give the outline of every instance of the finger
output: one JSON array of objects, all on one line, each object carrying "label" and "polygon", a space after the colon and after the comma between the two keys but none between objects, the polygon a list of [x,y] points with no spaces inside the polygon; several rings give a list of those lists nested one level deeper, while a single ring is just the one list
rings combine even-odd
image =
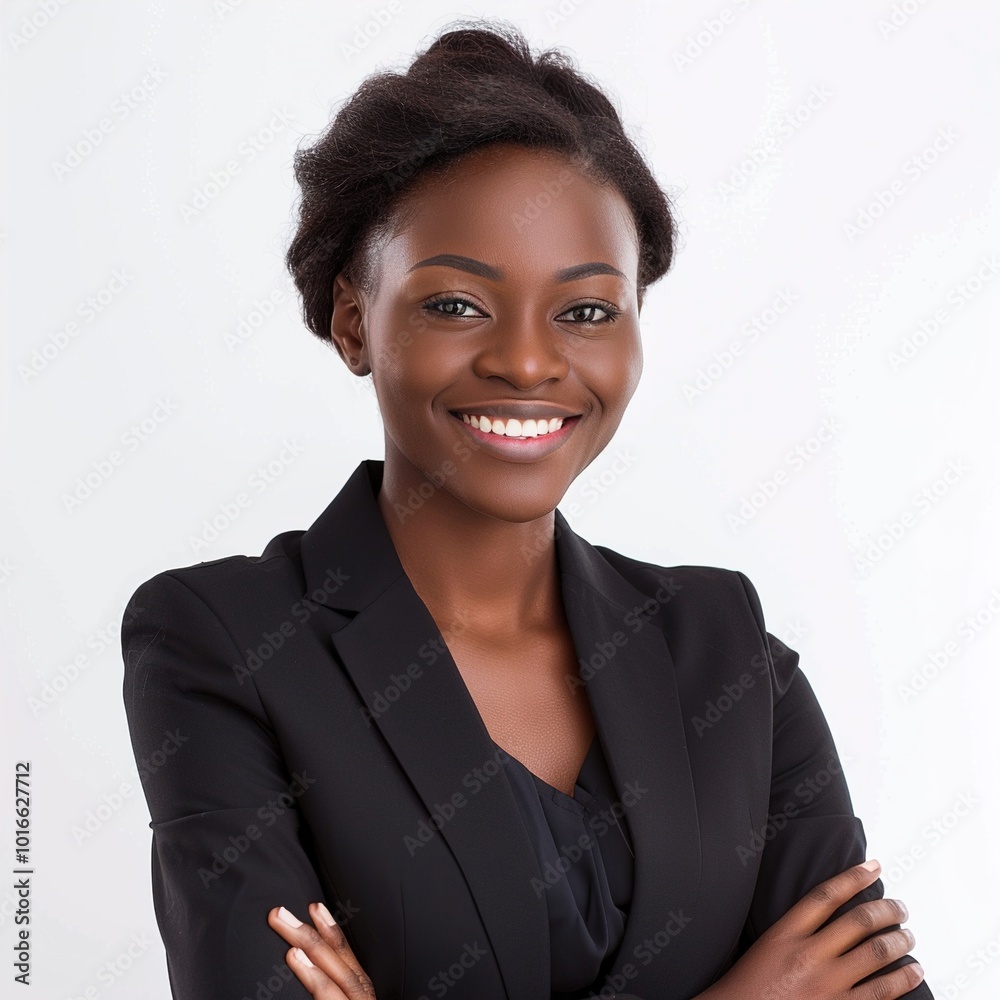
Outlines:
[{"label": "finger", "polygon": [[331,948],[313,926],[304,923],[284,907],[277,907],[268,912],[268,924],[290,944],[299,948],[306,954],[310,961],[342,990],[350,1000],[370,1000],[375,994],[370,979],[363,971],[348,964],[337,950]]},{"label": "finger", "polygon": [[910,915],[901,900],[883,898],[860,903],[817,932],[814,937],[824,949],[838,955],[843,954],[861,943],[874,934],[896,929]]},{"label": "finger", "polygon": [[292,947],[286,954],[286,962],[303,985],[309,992],[315,1000],[349,1000],[345,993],[318,968],[311,961],[305,953],[296,947]]},{"label": "finger", "polygon": [[914,947],[915,937],[908,928],[902,928],[875,935],[857,946],[840,959],[847,964],[851,972],[853,982],[857,983],[861,979],[878,971],[897,959],[907,954]]},{"label": "finger", "polygon": [[917,962],[912,962],[898,969],[852,988],[847,994],[850,1000],[894,1000],[904,996],[917,987],[924,978],[924,971]]},{"label": "finger", "polygon": [[356,973],[364,974],[364,970],[354,954],[343,930],[338,924],[326,906],[321,902],[310,904],[309,911],[316,929],[324,940]]},{"label": "finger", "polygon": [[858,864],[817,885],[795,904],[772,926],[776,933],[789,933],[803,936],[812,934],[831,916],[833,912],[859,892],[877,880],[881,867],[877,861],[871,860],[863,864],[876,866],[870,869]]}]

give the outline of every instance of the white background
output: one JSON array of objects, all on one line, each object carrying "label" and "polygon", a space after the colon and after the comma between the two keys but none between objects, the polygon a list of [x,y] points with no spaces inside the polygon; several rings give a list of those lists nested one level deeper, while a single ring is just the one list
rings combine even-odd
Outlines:
[{"label": "white background", "polygon": [[[674,269],[651,289],[642,315],[645,375],[617,437],[559,505],[585,539],[652,562],[738,567],[758,586],[769,628],[796,649],[835,734],[871,855],[882,860],[887,894],[905,899],[927,978],[937,997],[995,998],[1000,984],[997,673],[1000,638],[998,403],[998,6],[985,0],[683,3],[595,0],[481,6],[404,2],[94,3],[39,0],[2,6],[6,161],[0,252],[7,280],[2,559],[4,764],[11,801],[0,804],[0,871],[12,866],[13,761],[33,762],[33,982],[40,997],[168,998],[166,968],[150,900],[150,833],[121,701],[120,613],[137,584],[164,569],[261,549],[275,533],[311,524],[362,459],[384,457],[374,392],[304,329],[282,259],[295,220],[291,160],[370,71],[403,67],[456,15],[501,14],[525,30],[535,47],[564,47],[609,90],[679,212],[683,239]],[[303,448],[213,541],[199,540],[209,522],[289,440]],[[784,291],[793,303],[750,344],[744,328]],[[12,949],[11,890],[0,889],[3,955]],[[87,133],[107,117],[113,126],[88,153]],[[5,958],[0,996],[16,995]],[[236,160],[222,191],[210,182]],[[91,496],[70,499],[90,474]],[[116,448],[125,460],[99,472]],[[940,668],[928,659],[951,643]]]}]

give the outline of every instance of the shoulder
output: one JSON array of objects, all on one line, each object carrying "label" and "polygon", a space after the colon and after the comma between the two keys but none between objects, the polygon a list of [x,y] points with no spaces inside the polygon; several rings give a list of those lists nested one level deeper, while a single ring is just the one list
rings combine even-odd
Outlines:
[{"label": "shoulder", "polygon": [[137,622],[174,617],[188,612],[195,604],[205,613],[225,622],[234,608],[250,614],[256,609],[274,608],[276,601],[291,600],[300,595],[305,587],[299,545],[304,529],[282,532],[270,540],[260,555],[235,554],[212,560],[164,569],[140,583],[134,590],[125,607],[122,625],[123,635]]},{"label": "shoulder", "polygon": [[665,620],[676,620],[696,614],[710,615],[716,617],[738,613],[752,616],[763,637],[765,627],[760,601],[753,584],[743,571],[724,567],[704,565],[662,565],[630,557],[603,545],[593,546],[613,569],[649,600],[661,605]]},{"label": "shoulder", "polygon": [[661,565],[628,557],[605,546],[594,546],[597,552],[647,600],[637,613],[645,620],[653,621],[664,633],[671,648],[682,655],[710,650],[726,659],[746,664],[769,677],[774,700],[783,696],[796,677],[800,675],[798,653],[768,631],[758,592],[749,577],[740,570],[704,565]]}]

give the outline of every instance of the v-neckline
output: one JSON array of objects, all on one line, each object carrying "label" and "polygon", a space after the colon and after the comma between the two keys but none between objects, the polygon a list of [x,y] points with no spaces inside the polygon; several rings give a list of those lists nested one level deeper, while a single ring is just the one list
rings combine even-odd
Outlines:
[{"label": "v-neckline", "polygon": [[502,747],[494,740],[494,744],[507,755],[509,759],[521,768],[532,778],[547,790],[570,800],[577,801],[575,794],[580,779],[598,743],[598,735],[596,729],[579,770],[574,780],[573,794],[568,794],[543,779],[532,771],[518,758]]}]

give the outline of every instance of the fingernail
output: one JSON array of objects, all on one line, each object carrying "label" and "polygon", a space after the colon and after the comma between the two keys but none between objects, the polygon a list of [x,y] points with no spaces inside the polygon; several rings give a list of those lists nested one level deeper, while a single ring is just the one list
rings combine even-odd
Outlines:
[{"label": "fingernail", "polygon": [[879,861],[875,859],[869,859],[860,866],[870,871],[874,871],[878,870],[881,866]]},{"label": "fingernail", "polygon": [[316,905],[320,916],[332,927],[337,925],[337,923],[324,903],[318,902]]},{"label": "fingernail", "polygon": [[303,950],[299,948],[294,949],[295,956],[298,960],[308,967],[315,967]]},{"label": "fingernail", "polygon": [[298,920],[292,913],[282,906],[278,912],[278,918],[293,928],[297,928],[303,926],[302,921]]},{"label": "fingernail", "polygon": [[923,975],[924,973],[923,967],[917,962],[913,962],[912,964],[917,972]]}]

